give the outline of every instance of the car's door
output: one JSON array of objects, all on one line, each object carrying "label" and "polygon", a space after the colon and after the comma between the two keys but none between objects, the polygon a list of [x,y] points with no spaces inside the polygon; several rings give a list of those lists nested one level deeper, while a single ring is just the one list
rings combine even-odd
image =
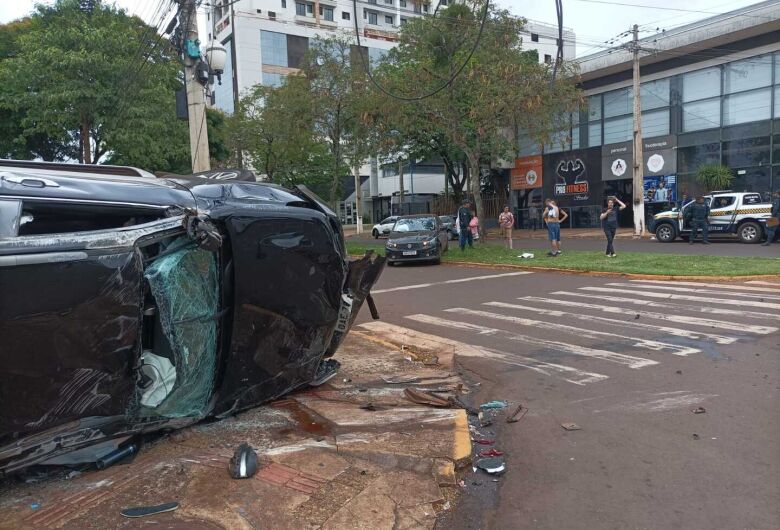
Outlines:
[{"label": "car's door", "polygon": [[25,210],[24,201],[5,196],[0,199],[4,213],[17,212],[13,232],[7,231],[0,238],[0,358],[3,364],[0,374],[0,449],[9,441],[86,417],[112,417],[121,422],[125,416],[135,387],[134,367],[140,355],[143,299],[143,259],[139,246],[142,242],[181,233],[182,218],[169,218],[115,229],[60,233],[43,233],[49,224],[43,222],[37,230],[28,230],[37,224]]},{"label": "car's door", "polygon": [[[691,223],[689,218],[688,220],[688,214],[689,210],[695,203],[695,201],[692,201],[684,205],[683,205],[678,216],[681,224],[681,229],[686,232],[691,230]],[[704,198],[705,204],[710,205],[712,200],[712,198],[708,196]]]},{"label": "car's door", "polygon": [[380,229],[381,233],[387,234],[391,231],[394,224],[398,217],[391,216],[381,222]]},{"label": "car's door", "polygon": [[721,194],[713,196],[710,205],[709,228],[710,232],[722,233],[729,232],[733,224],[736,217],[738,195],[734,194]]}]

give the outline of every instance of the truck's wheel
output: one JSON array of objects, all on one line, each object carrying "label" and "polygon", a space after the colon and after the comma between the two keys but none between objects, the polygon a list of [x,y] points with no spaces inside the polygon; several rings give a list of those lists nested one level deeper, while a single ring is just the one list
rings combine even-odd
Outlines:
[{"label": "truck's wheel", "polygon": [[739,227],[738,232],[739,239],[744,243],[750,243],[748,244],[758,243],[762,237],[762,230],[759,224],[752,222],[746,222]]},{"label": "truck's wheel", "polygon": [[674,241],[677,235],[675,228],[671,225],[667,223],[661,223],[656,229],[655,234],[658,241],[666,243]]}]

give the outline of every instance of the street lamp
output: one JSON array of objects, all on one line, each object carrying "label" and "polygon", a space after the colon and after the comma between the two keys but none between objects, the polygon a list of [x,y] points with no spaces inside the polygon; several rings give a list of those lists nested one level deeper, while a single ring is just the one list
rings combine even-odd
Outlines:
[{"label": "street lamp", "polygon": [[209,68],[210,74],[218,76],[217,77],[219,85],[221,85],[221,76],[224,70],[227,59],[227,52],[224,46],[217,41],[212,40],[205,49],[205,58]]}]

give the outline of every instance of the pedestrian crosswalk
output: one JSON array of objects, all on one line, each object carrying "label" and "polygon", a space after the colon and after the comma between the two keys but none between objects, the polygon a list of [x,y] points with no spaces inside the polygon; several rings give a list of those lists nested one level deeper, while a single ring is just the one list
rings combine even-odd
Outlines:
[{"label": "pedestrian crosswalk", "polygon": [[597,282],[567,290],[554,290],[540,296],[524,295],[521,282],[514,283],[508,299],[483,301],[472,304],[458,304],[431,312],[417,312],[403,316],[403,323],[369,322],[361,326],[388,339],[431,348],[442,348],[460,356],[480,358],[531,371],[577,385],[587,385],[603,382],[626,368],[633,370],[653,370],[666,363],[676,363],[675,359],[710,355],[720,347],[738,346],[779,331],[780,310],[780,286],[639,280],[619,282]]}]

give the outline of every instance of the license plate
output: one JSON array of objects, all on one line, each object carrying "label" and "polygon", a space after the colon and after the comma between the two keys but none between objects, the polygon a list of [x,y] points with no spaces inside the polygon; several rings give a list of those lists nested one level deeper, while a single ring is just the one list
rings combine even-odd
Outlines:
[{"label": "license plate", "polygon": [[415,250],[411,250],[413,251],[403,251],[402,255],[403,254],[405,256],[412,256],[417,255],[417,251]]}]

